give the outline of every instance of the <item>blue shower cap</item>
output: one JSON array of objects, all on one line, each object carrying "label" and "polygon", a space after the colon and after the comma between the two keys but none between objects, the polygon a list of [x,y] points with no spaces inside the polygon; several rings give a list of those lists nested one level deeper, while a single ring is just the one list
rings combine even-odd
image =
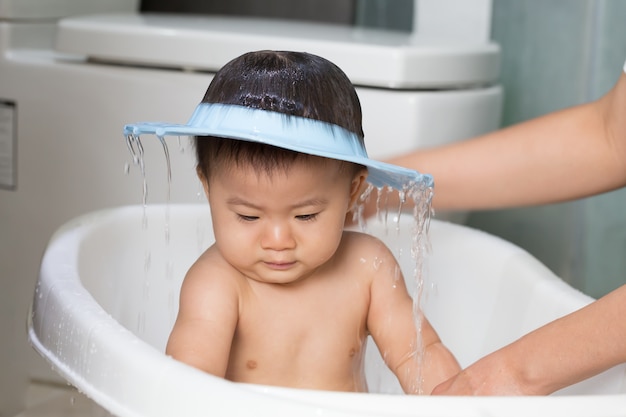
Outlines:
[{"label": "blue shower cap", "polygon": [[368,158],[365,148],[356,134],[337,125],[313,119],[236,105],[201,103],[196,108],[192,116],[186,124],[156,123],[148,122],[125,125],[123,133],[127,136],[139,136],[143,134],[152,134],[159,137],[170,136],[210,136],[261,143],[312,155],[356,163],[367,167],[368,171],[367,181],[376,187],[390,186],[399,190],[415,184],[422,184],[428,187],[434,186],[432,176],[408,169]]}]

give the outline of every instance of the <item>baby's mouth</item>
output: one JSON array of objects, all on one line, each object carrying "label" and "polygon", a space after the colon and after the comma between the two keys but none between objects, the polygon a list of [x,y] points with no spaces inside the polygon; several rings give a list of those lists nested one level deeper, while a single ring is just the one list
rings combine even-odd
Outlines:
[{"label": "baby's mouth", "polygon": [[281,261],[266,261],[265,264],[268,267],[275,270],[286,270],[290,268],[297,263],[294,261],[289,262]]}]

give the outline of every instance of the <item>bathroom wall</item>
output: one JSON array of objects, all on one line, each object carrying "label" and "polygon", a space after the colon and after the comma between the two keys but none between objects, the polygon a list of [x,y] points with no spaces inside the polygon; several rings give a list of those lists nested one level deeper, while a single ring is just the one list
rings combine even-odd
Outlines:
[{"label": "bathroom wall", "polygon": [[347,24],[355,24],[361,26],[407,31],[411,31],[413,24],[413,4],[415,0],[301,0],[297,1],[287,0],[213,0],[209,2],[199,2],[195,0],[141,0],[140,5],[141,10],[145,12],[158,12],[204,14],[239,15],[292,19]]},{"label": "bathroom wall", "polygon": [[355,17],[355,24],[361,26],[410,32],[413,28],[414,4],[414,0],[356,0]]},{"label": "bathroom wall", "polygon": [[296,1],[290,0],[214,0],[201,2],[196,0],[141,0],[140,5],[141,10],[145,12],[162,12],[177,13],[237,15],[317,21],[348,24],[352,24],[354,20],[355,0],[300,0]]},{"label": "bathroom wall", "polygon": [[[626,56],[626,0],[493,0],[492,38],[502,46],[502,82],[506,91],[502,124],[506,126],[559,109],[598,98],[611,87],[619,75]],[[537,207],[472,213],[468,219],[469,225],[503,237],[525,248],[571,284],[593,296],[598,297],[626,282],[626,216],[622,214],[626,205],[626,189],[575,202]],[[175,12],[244,14],[333,22],[408,31],[413,28],[414,0],[303,0],[296,3],[290,0],[217,0],[209,2],[160,0],[142,0],[142,9]]]},{"label": "bathroom wall", "polygon": [[[553,111],[598,98],[612,86],[619,76],[626,57],[626,0],[493,0],[492,37],[502,48],[502,67],[501,80],[505,90],[505,98],[502,125],[507,126]],[[502,237],[526,249],[572,285],[595,297],[599,297],[626,282],[626,188],[611,193],[574,202],[536,207],[471,213],[468,221],[469,225]],[[357,0],[356,24],[407,30],[407,24],[401,16],[409,16],[413,11],[413,4],[382,0]]]},{"label": "bathroom wall", "polygon": [[[626,57],[626,2],[619,0],[494,0],[493,21],[493,39],[502,46],[502,80],[505,90],[503,125],[509,125],[555,110],[597,98],[609,89],[618,78]],[[577,288],[595,297],[599,297],[626,282],[626,188],[612,193],[575,202],[520,209],[473,213],[468,220],[470,225],[501,236],[525,248]]]}]

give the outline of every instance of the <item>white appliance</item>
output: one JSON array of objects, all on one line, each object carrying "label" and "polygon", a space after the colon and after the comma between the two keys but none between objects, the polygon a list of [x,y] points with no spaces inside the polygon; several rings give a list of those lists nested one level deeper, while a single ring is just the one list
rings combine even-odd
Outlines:
[{"label": "white appliance", "polygon": [[[28,345],[24,326],[44,248],[54,230],[66,221],[90,210],[142,202],[142,179],[134,167],[127,173],[130,158],[121,130],[125,123],[143,121],[185,122],[206,90],[213,72],[229,60],[246,51],[261,49],[304,50],[326,57],[341,67],[355,84],[362,103],[367,147],[372,157],[383,158],[419,147],[433,146],[474,136],[499,127],[502,91],[497,83],[499,72],[499,47],[485,39],[490,21],[490,2],[478,0],[476,36],[469,36],[467,25],[449,24],[450,32],[438,30],[403,34],[317,24],[215,17],[138,15],[136,0],[0,0],[0,285],[0,333],[4,339],[0,348],[0,415],[11,415],[24,406],[24,396],[30,381],[60,381]],[[201,202],[190,147],[169,142],[172,165],[171,202]],[[149,204],[167,200],[166,173],[163,150],[157,141],[144,140]],[[428,22],[428,13],[436,13],[438,21],[447,21],[444,10],[432,6],[432,1],[419,1],[425,8],[419,19]],[[467,23],[468,15],[452,16]],[[454,34],[454,27],[464,27],[460,34]],[[95,14],[78,17],[66,17],[87,13]]]}]

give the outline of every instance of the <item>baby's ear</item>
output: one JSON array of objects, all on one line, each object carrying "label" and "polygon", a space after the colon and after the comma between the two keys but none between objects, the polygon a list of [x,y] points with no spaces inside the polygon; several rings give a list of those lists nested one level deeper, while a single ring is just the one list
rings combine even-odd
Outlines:
[{"label": "baby's ear", "polygon": [[353,178],[351,185],[350,196],[350,202],[348,210],[352,210],[357,200],[362,193],[365,189],[367,185],[366,180],[368,173],[367,169],[364,168],[357,173]]}]

